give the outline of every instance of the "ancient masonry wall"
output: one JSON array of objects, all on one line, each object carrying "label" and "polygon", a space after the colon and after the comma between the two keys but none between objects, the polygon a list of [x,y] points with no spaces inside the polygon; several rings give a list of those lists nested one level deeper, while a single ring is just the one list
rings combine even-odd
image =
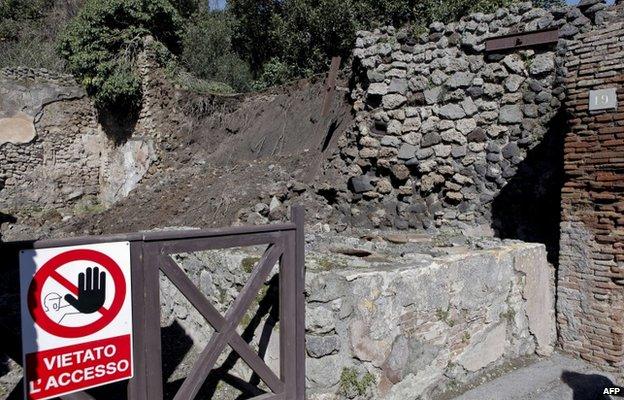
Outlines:
[{"label": "ancient masonry wall", "polygon": [[[561,68],[567,43],[576,35],[604,22],[605,4],[599,3],[584,12],[575,7],[558,7],[548,10],[533,7],[530,3],[517,3],[490,14],[477,13],[451,24],[433,23],[427,33],[415,38],[410,31],[386,27],[370,32],[359,32],[354,53],[361,77],[351,94],[358,123],[340,143],[341,149],[325,172],[336,170],[350,178],[338,190],[338,199],[351,224],[394,227],[398,229],[477,225],[513,237],[531,228],[525,221],[534,217],[538,227],[551,213],[538,214],[547,206],[558,212],[557,165],[562,163],[549,151],[549,143],[561,137],[561,126],[552,128],[565,95],[562,84],[565,71]],[[557,45],[494,54],[485,52],[485,39],[510,33],[559,28],[560,39]],[[525,235],[524,240],[546,241],[540,237]],[[523,203],[524,208],[512,208]]]},{"label": "ancient masonry wall", "polygon": [[126,196],[146,174],[157,171],[161,157],[174,126],[178,124],[174,101],[175,95],[171,85],[164,85],[165,79],[148,52],[143,52],[139,65],[143,83],[144,101],[136,124],[128,128],[107,125],[84,92],[72,76],[25,68],[11,68],[0,71],[0,193],[3,213],[16,216],[27,216],[48,213],[47,218],[65,217],[77,213],[100,210]]},{"label": "ancient masonry wall", "polygon": [[56,75],[24,68],[2,70],[0,77],[0,187],[4,187],[3,196],[10,190],[18,197],[23,196],[34,202],[57,204],[74,199],[82,195],[96,194],[98,185],[99,154],[95,150],[98,139],[98,129],[94,109],[85,98],[85,94],[70,76]]},{"label": "ancient masonry wall", "polygon": [[[570,45],[566,63],[569,75],[566,81],[568,96],[566,107],[570,115],[571,131],[566,135],[564,152],[566,179],[562,196],[561,248],[558,277],[558,319],[560,339],[563,349],[584,359],[622,372],[624,365],[624,60],[624,26],[622,10],[606,28],[581,35]],[[588,111],[589,90],[616,87],[618,100],[618,110]]]}]

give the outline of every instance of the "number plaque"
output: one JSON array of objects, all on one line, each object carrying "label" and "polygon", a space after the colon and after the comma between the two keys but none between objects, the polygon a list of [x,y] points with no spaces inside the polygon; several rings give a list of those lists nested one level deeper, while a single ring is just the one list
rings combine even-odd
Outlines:
[{"label": "number plaque", "polygon": [[617,99],[616,88],[607,88],[609,89],[590,90],[589,99],[589,111],[599,110],[612,109],[617,109]]}]

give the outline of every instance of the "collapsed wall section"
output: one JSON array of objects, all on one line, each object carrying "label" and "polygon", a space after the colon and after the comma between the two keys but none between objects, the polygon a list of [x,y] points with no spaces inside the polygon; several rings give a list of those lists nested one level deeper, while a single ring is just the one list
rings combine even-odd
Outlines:
[{"label": "collapsed wall section", "polygon": [[[620,6],[620,12],[607,27],[579,36],[569,48],[565,63],[570,75],[565,79],[568,96],[566,107],[570,115],[570,130],[566,137],[564,154],[566,178],[562,195],[561,251],[559,261],[558,284],[558,319],[560,338],[563,349],[584,359],[621,372],[624,365],[624,114],[624,25],[622,21],[624,7]],[[617,94],[617,107],[589,112],[590,90],[613,88]]]}]

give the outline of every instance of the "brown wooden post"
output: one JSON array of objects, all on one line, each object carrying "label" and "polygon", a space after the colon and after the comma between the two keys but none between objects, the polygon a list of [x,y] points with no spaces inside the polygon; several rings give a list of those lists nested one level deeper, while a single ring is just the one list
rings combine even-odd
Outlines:
[{"label": "brown wooden post", "polygon": [[132,295],[133,345],[133,359],[134,375],[132,379],[128,382],[127,393],[128,400],[148,400],[147,393],[147,369],[145,359],[145,335],[144,316],[146,313],[144,286],[143,241],[133,241],[130,245],[131,269]]},{"label": "brown wooden post", "polygon": [[284,249],[280,262],[279,279],[279,294],[280,346],[280,378],[285,383],[284,394],[284,399],[296,399],[297,362],[296,333],[295,335],[297,321],[296,316],[296,287],[294,283],[296,278],[294,245],[295,241],[295,231],[290,231],[283,237]]},{"label": "brown wooden post", "polygon": [[146,388],[146,398],[150,400],[163,400],[162,361],[160,323],[160,290],[159,279],[160,275],[159,262],[159,249],[157,244],[151,243],[143,243],[143,277],[144,275],[143,286],[144,287],[143,296],[145,314],[137,316],[143,320],[144,338],[143,343],[144,353]]},{"label": "brown wooden post", "polygon": [[306,356],[305,347],[305,269],[305,255],[304,208],[301,206],[294,206],[291,210],[291,220],[296,226],[294,247],[295,249],[295,266],[296,275],[295,279],[296,293],[296,355],[297,359],[296,364],[296,385],[297,389],[296,394],[296,400],[305,400],[305,360]]}]

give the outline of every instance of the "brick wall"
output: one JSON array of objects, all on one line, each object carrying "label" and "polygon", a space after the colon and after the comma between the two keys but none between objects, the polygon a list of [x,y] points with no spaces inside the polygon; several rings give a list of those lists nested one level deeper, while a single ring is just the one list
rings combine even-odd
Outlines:
[{"label": "brick wall", "polygon": [[[560,265],[558,276],[558,318],[560,342],[564,350],[607,368],[621,371],[624,364],[624,94],[624,22],[615,15],[614,20],[603,28],[579,35],[569,47],[566,64],[568,70],[566,107],[569,113],[570,131],[565,138],[564,157],[566,179],[562,193],[562,209]],[[589,90],[616,87],[619,104],[617,110],[589,111]]]}]

